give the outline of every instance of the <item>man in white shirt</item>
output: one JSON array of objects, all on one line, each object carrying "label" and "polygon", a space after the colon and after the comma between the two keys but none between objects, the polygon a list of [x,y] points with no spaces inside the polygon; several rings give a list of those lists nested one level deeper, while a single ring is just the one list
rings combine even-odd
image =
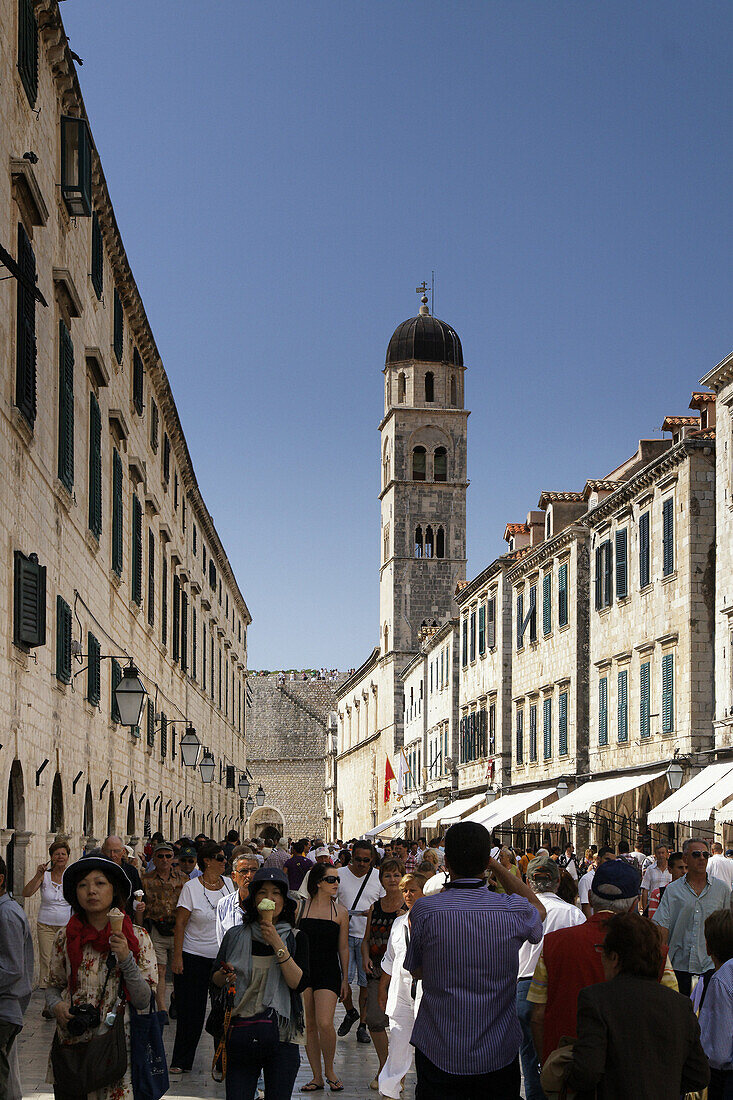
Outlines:
[{"label": "man in white shirt", "polygon": [[369,841],[359,840],[353,844],[351,860],[347,867],[340,869],[338,899],[349,911],[349,982],[357,981],[359,988],[359,1012],[354,1007],[350,990],[344,1001],[346,1012],[338,1031],[340,1037],[346,1036],[356,1020],[360,1021],[357,1031],[357,1042],[370,1043],[370,1039],[366,1025],[367,989],[367,980],[361,960],[361,945],[365,935],[368,912],[372,904],[385,895],[377,870],[373,865],[373,850]]},{"label": "man in white shirt", "polygon": [[587,918],[593,913],[589,901],[589,895],[597,868],[606,861],[615,859],[615,854],[613,849],[608,847],[601,847],[596,855],[593,863],[589,869],[580,879],[578,883],[578,890],[579,896],[578,901],[584,915]]},{"label": "man in white shirt", "polygon": [[541,954],[544,935],[555,930],[585,923],[585,918],[578,907],[559,898],[556,893],[561,869],[557,862],[546,856],[537,856],[529,862],[527,872],[527,881],[540,899],[546,910],[546,916],[543,922],[543,939],[535,945],[527,941],[520,947],[516,1005],[517,1013],[522,1031],[520,1054],[527,1100],[543,1100],[544,1094],[540,1084],[539,1069],[539,1057],[535,1049],[531,1028],[532,1005],[527,1000],[527,994],[536,966]]},{"label": "man in white shirt", "polygon": [[642,912],[646,914],[650,892],[659,887],[666,886],[672,879],[671,873],[668,868],[669,849],[665,844],[661,843],[655,847],[656,860],[644,872],[641,883],[641,902]]},{"label": "man in white shirt", "polygon": [[722,880],[733,891],[733,860],[725,855],[724,856],[722,843],[717,842],[713,842],[710,849],[712,854],[707,866],[707,873],[710,878],[716,878]]}]

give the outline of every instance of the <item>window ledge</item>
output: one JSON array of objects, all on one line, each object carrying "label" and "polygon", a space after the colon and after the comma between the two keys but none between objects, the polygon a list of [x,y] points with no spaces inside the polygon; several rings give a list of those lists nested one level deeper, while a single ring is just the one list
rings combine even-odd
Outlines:
[{"label": "window ledge", "polygon": [[570,628],[570,624],[569,622],[567,623],[562,625],[558,627],[558,633],[562,633],[567,632]]},{"label": "window ledge", "polygon": [[27,447],[31,447],[35,438],[34,429],[29,423],[21,411],[15,405],[12,409],[11,420],[12,425],[20,436]]},{"label": "window ledge", "polygon": [[677,580],[677,572],[676,568],[673,572],[667,575],[660,578],[660,583],[667,584]]},{"label": "window ledge", "polygon": [[119,588],[122,582],[121,575],[117,573],[115,569],[110,569],[109,574],[109,579],[112,584],[115,588]]},{"label": "window ledge", "polygon": [[53,676],[54,680],[54,685],[57,691],[62,695],[66,696],[68,693],[69,686],[57,677],[54,672]]},{"label": "window ledge", "polygon": [[87,528],[85,532],[85,541],[91,552],[95,555],[99,552],[100,543],[92,531]]},{"label": "window ledge", "polygon": [[639,589],[639,593],[642,595],[646,595],[648,593],[652,590],[654,586],[652,580],[646,585]]},{"label": "window ledge", "polygon": [[59,478],[55,478],[53,482],[53,492],[59,502],[68,514],[76,504],[76,499],[74,494],[69,491]]}]

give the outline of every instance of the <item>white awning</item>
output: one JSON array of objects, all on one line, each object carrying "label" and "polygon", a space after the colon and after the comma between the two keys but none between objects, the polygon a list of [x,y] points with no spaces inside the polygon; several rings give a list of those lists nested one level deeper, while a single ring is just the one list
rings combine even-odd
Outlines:
[{"label": "white awning", "polygon": [[421,815],[425,814],[430,810],[437,806],[437,798],[410,810],[404,818],[405,823],[410,822],[417,821]]},{"label": "white awning", "polygon": [[[709,765],[674,792],[658,806],[651,810],[647,818],[649,824],[672,823],[691,821],[706,821],[711,818],[714,808],[733,793],[733,761]],[[725,820],[718,813],[717,820]]]},{"label": "white awning", "polygon": [[399,812],[370,830],[366,831],[364,835],[368,837],[375,836],[388,829],[404,821],[407,815],[411,811],[403,809]]},{"label": "white awning", "polygon": [[521,814],[544,799],[556,793],[556,786],[542,789],[536,789],[503,795],[468,816],[467,820],[482,824],[490,831]]},{"label": "white awning", "polygon": [[591,807],[597,803],[624,793],[650,782],[666,773],[666,767],[655,772],[630,774],[590,781],[581,785],[567,795],[552,804],[537,811],[529,816],[528,823],[544,825],[563,824],[565,818],[589,811]]},{"label": "white awning", "polygon": [[433,829],[440,824],[449,824],[460,819],[466,814],[475,809],[480,803],[485,802],[485,794],[484,793],[449,803],[441,809],[436,811],[422,822],[422,828]]}]

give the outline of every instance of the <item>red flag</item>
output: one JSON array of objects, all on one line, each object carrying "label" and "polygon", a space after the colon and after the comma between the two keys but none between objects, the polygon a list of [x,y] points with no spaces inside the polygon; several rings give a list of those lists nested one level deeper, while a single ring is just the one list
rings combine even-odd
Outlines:
[{"label": "red flag", "polygon": [[384,804],[389,803],[391,793],[390,782],[396,778],[394,771],[388,757],[386,759],[385,777],[384,798]]}]

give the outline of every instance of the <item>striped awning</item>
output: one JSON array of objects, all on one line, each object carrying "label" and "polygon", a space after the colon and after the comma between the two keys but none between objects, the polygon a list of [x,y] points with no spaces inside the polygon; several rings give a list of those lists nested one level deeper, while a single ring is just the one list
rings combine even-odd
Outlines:
[{"label": "striped awning", "polygon": [[[651,824],[707,821],[711,819],[716,808],[733,796],[733,761],[712,764],[704,768],[648,814],[647,820]],[[725,812],[733,814],[733,807],[726,806],[715,815],[718,822],[731,819],[720,816]]]},{"label": "striped awning", "polygon": [[581,785],[564,797],[530,815],[528,823],[541,825],[564,824],[565,819],[588,811],[597,803],[624,793],[650,782],[666,773],[666,768],[646,773],[632,773],[590,781]]},{"label": "striped awning", "polygon": [[483,824],[489,831],[511,820],[550,796],[556,793],[557,788],[552,786],[547,788],[521,791],[500,796],[492,802],[480,808],[468,816],[467,820]]}]

